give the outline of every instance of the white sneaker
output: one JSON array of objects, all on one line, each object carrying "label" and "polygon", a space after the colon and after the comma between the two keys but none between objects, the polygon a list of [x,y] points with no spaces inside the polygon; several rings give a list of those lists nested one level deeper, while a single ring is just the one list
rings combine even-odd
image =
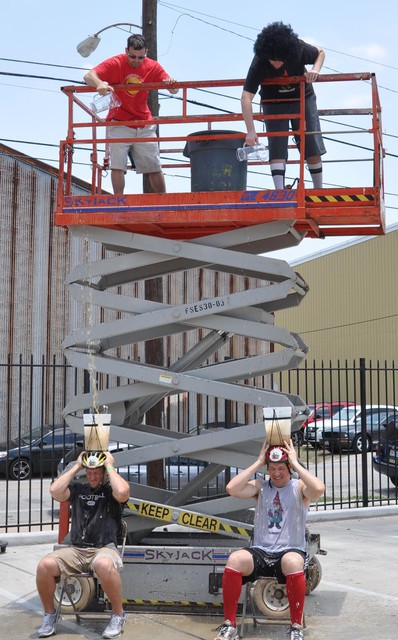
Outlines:
[{"label": "white sneaker", "polygon": [[111,618],[107,626],[102,635],[103,638],[109,638],[107,639],[116,638],[121,635],[122,631],[126,618],[126,614],[124,611],[121,617],[117,614],[112,614]]},{"label": "white sneaker", "polygon": [[225,622],[217,628],[218,634],[213,640],[233,640],[238,637],[237,628],[231,624],[230,620],[225,620]]},{"label": "white sneaker", "polygon": [[55,613],[52,614],[48,613],[44,613],[43,617],[42,624],[38,631],[38,637],[42,638],[43,637],[48,637],[56,633],[57,614]]},{"label": "white sneaker", "polygon": [[303,640],[304,638],[304,634],[303,627],[296,623],[294,623],[287,632],[287,634],[289,638],[289,640]]}]

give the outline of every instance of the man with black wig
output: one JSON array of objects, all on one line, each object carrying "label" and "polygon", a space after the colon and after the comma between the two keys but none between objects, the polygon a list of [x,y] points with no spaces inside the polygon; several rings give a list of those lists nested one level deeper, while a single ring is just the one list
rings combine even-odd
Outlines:
[{"label": "man with black wig", "polygon": [[[306,126],[305,147],[305,159],[315,188],[322,188],[322,164],[321,157],[326,151],[321,133],[315,92],[312,83],[317,80],[325,58],[324,50],[300,40],[290,26],[280,22],[274,22],[265,27],[257,37],[254,46],[254,56],[246,78],[242,95],[242,111],[247,130],[246,143],[249,147],[259,143],[254,123],[252,103],[260,85],[260,94],[264,116],[271,116],[286,114],[287,119],[265,119],[267,133],[288,131],[290,120],[292,130],[297,131],[299,127],[299,118],[291,116],[299,113],[300,83],[293,84],[261,85],[265,79],[298,76],[305,76],[305,118]],[[268,137],[270,166],[275,188],[284,189],[286,165],[288,154],[288,135]],[[299,148],[300,142],[297,135],[294,140]],[[311,69],[307,70],[305,65],[311,65]]]}]

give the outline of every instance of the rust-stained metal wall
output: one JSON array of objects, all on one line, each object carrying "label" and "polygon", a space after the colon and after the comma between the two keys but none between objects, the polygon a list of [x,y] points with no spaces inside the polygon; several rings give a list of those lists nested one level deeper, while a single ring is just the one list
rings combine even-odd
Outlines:
[{"label": "rust-stained metal wall", "polygon": [[[14,362],[21,356],[23,361],[41,363],[43,358],[49,363],[54,355],[62,361],[62,341],[73,329],[113,319],[116,312],[77,304],[71,297],[65,284],[66,277],[74,266],[83,262],[101,259],[107,252],[98,244],[70,236],[67,229],[53,226],[52,219],[55,207],[58,172],[51,167],[0,144],[0,173],[1,239],[0,267],[2,276],[2,285],[0,289],[0,364],[7,363],[9,358]],[[61,370],[26,367],[10,370],[5,366],[0,368],[0,440],[16,435],[19,423],[28,430],[32,426],[62,421],[63,406],[76,392],[73,374],[65,387],[61,379]],[[202,269],[172,275],[163,279],[164,302],[171,305],[258,286],[256,282],[240,277]],[[216,399],[184,398],[178,404],[172,399],[165,404],[164,427],[185,431],[191,426],[225,418],[225,402],[218,403]],[[237,357],[268,352],[268,344],[233,336],[231,341],[217,354],[217,358]],[[173,362],[202,337],[204,331],[195,330],[165,339],[165,360]],[[125,358],[145,360],[144,344],[125,346],[114,352]],[[251,422],[255,419],[253,408],[241,407],[232,410],[231,421]],[[117,290],[125,294],[144,297],[144,284],[127,284]],[[97,381],[100,388],[127,382],[100,375]],[[89,188],[83,181],[73,180],[73,195],[86,194]],[[80,392],[83,387],[83,372],[76,377]]]},{"label": "rust-stained metal wall", "polygon": [[[20,355],[22,362],[42,363],[42,357],[49,363],[53,354],[61,357],[61,344],[68,331],[79,322],[79,310],[70,299],[65,286],[66,275],[82,250],[82,245],[74,240],[71,244],[66,229],[54,227],[52,223],[58,178],[58,173],[55,169],[0,144],[0,204],[1,210],[0,251],[0,268],[2,283],[0,290],[0,363],[15,362]],[[24,367],[19,371],[14,368],[11,376],[5,367],[0,368],[0,435],[3,439],[16,433],[17,425],[22,423],[22,428],[48,423],[51,418],[60,423],[65,395],[63,385],[58,384],[57,372],[52,377],[51,368],[47,369],[43,380],[43,368]],[[73,189],[76,194],[88,192],[81,181],[75,181]]]}]

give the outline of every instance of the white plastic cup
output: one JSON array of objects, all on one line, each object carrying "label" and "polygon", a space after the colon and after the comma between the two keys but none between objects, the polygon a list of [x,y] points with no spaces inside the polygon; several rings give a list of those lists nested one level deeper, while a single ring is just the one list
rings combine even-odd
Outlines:
[{"label": "white plastic cup", "polygon": [[236,154],[238,160],[242,162],[243,161],[255,161],[268,162],[268,147],[262,144],[257,145],[251,146],[246,145],[237,149]]},{"label": "white plastic cup", "polygon": [[96,94],[90,106],[91,110],[95,114],[117,107],[121,105],[120,99],[116,96],[114,92],[108,92],[104,95]]}]

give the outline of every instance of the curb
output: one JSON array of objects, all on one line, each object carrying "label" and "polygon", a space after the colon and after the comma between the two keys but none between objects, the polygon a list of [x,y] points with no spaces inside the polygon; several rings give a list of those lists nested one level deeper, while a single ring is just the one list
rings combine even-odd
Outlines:
[{"label": "curb", "polygon": [[390,516],[398,515],[398,505],[385,505],[387,506],[365,507],[360,507],[348,509],[324,511],[310,511],[307,518],[307,522],[318,522],[327,521],[346,520]]},{"label": "curb", "polygon": [[[306,522],[311,523],[327,521],[347,520],[398,515],[398,505],[386,505],[388,506],[368,507],[361,507],[350,509],[323,511],[310,511]],[[21,533],[9,533],[1,534],[3,540],[10,546],[20,546],[38,544],[48,544],[57,543],[58,539],[58,529],[51,531],[45,531]]]},{"label": "curb", "polygon": [[1,533],[2,539],[7,542],[9,547],[16,546],[32,545],[41,544],[47,544],[56,543],[58,540],[58,531],[57,530],[53,531],[46,531],[19,533]]}]

